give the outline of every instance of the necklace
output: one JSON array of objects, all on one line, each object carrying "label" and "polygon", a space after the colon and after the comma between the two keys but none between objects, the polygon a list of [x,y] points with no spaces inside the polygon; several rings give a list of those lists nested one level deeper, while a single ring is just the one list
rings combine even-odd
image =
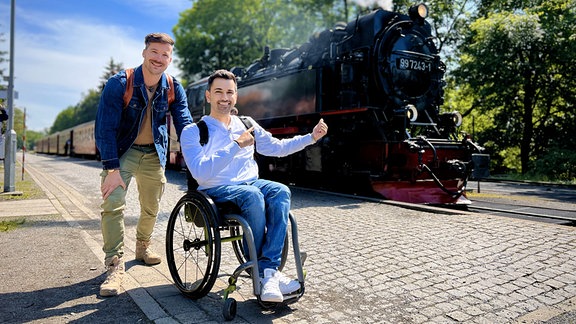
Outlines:
[{"label": "necklace", "polygon": [[156,88],[158,84],[157,82],[156,84],[155,84],[151,86],[149,86],[145,84],[146,88],[147,88],[148,92],[154,92],[154,91]]}]

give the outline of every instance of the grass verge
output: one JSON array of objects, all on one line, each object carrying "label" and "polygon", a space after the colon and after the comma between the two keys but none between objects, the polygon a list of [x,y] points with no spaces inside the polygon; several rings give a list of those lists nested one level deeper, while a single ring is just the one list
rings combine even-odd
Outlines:
[{"label": "grass verge", "polygon": [[0,161],[0,201],[7,200],[13,200],[34,199],[47,198],[47,197],[40,187],[37,185],[30,175],[24,172],[24,178],[22,178],[22,167],[20,163],[16,163],[14,184],[15,186],[15,192],[22,193],[20,194],[3,193],[4,189],[5,178],[5,174],[4,161]]},{"label": "grass verge", "polygon": [[22,218],[23,219],[10,220],[4,221],[0,221],[0,232],[5,232],[16,229],[17,228],[22,225],[26,222],[26,220]]}]

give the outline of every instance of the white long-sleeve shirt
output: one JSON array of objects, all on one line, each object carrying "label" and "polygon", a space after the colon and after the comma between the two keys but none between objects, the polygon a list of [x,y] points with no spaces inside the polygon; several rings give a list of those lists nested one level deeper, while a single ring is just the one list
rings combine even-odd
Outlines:
[{"label": "white long-sleeve shirt", "polygon": [[[202,118],[208,127],[208,143],[202,147],[199,142],[200,138],[199,129],[196,123],[186,126],[182,132],[181,139],[181,149],[188,168],[192,175],[197,181],[199,185],[198,189],[203,190],[222,185],[231,185],[243,183],[258,179],[258,166],[254,158],[254,144],[241,149],[235,141],[247,129],[238,116],[231,116],[231,121],[229,127],[209,115]],[[273,136],[254,121],[250,119],[254,128],[254,134],[256,150],[259,154],[267,156],[283,157],[299,151],[314,143],[313,139],[311,134],[295,136],[291,138],[278,139]]]}]

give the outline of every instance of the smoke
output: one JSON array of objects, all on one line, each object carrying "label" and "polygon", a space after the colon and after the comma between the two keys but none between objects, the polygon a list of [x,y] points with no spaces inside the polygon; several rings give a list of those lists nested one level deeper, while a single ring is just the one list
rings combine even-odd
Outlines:
[{"label": "smoke", "polygon": [[385,10],[392,11],[394,7],[393,2],[392,0],[351,0],[355,3],[360,6],[365,7],[380,7]]}]

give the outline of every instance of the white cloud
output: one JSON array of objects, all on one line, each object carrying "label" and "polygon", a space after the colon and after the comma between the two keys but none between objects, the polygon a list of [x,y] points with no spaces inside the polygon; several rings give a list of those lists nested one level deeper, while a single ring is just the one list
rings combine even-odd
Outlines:
[{"label": "white cloud", "polygon": [[[19,89],[20,99],[30,111],[31,120],[29,124],[31,128],[37,127],[45,128],[50,126],[59,112],[69,106],[77,104],[81,100],[81,95],[91,89],[97,88],[104,69],[111,57],[117,62],[121,62],[128,66],[134,66],[142,63],[139,54],[143,47],[142,43],[127,36],[122,28],[111,26],[91,25],[78,21],[68,21],[52,21],[46,27],[49,33],[42,35],[42,39],[22,32],[18,33],[15,54],[15,74],[17,78],[15,82],[15,89]],[[37,120],[39,111],[43,111],[41,120]]]}]

